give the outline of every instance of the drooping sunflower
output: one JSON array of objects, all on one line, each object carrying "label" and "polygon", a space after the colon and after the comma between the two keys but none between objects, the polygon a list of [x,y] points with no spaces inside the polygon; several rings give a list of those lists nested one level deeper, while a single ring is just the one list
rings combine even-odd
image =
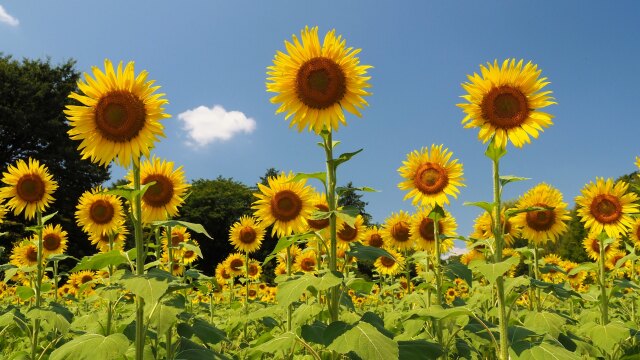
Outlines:
[{"label": "drooping sunflower", "polygon": [[332,29],[325,36],[321,46],[317,27],[310,28],[304,27],[299,40],[294,34],[292,43],[285,41],[287,53],[277,52],[273,61],[273,66],[268,66],[267,91],[278,94],[270,99],[273,104],[281,104],[275,113],[286,113],[285,120],[291,118],[290,127],[297,126],[299,132],[306,128],[319,134],[325,127],[328,131],[337,130],[340,124],[346,125],[343,109],[361,118],[360,110],[369,104],[362,97],[370,95],[365,89],[369,88],[367,71],[371,66],[361,65],[357,55],[361,49],[346,48],[346,41]]},{"label": "drooping sunflower", "polygon": [[414,243],[410,235],[410,226],[411,216],[406,212],[401,210],[397,213],[392,213],[392,215],[386,219],[380,231],[387,244],[399,250],[405,250],[413,247]]},{"label": "drooping sunflower", "polygon": [[537,245],[543,245],[548,241],[555,242],[567,229],[566,221],[570,219],[569,212],[567,209],[567,204],[563,202],[562,194],[556,189],[545,183],[541,183],[528,191],[519,199],[515,206],[516,209],[525,209],[533,207],[537,207],[548,208],[545,210],[537,210],[519,213],[511,219],[513,225],[522,228],[522,237]]},{"label": "drooping sunflower", "polygon": [[33,242],[28,239],[24,239],[23,241],[15,245],[12,250],[10,257],[10,263],[18,267],[27,266],[25,267],[38,265],[37,257],[38,253],[38,248]]},{"label": "drooping sunflower", "polygon": [[265,230],[261,223],[254,218],[249,216],[242,216],[239,221],[235,222],[230,229],[229,234],[229,242],[238,250],[247,253],[251,253],[257,251],[260,247],[265,234]]},{"label": "drooping sunflower", "polygon": [[96,67],[92,68],[94,79],[88,73],[84,74],[85,81],[79,80],[77,84],[81,93],[72,92],[69,97],[78,101],[83,105],[68,105],[64,112],[70,122],[71,128],[68,132],[72,140],[81,140],[80,147],[83,159],[90,158],[92,162],[106,166],[113,160],[124,167],[129,167],[132,160],[136,161],[142,155],[148,157],[150,150],[159,137],[164,137],[163,127],[159,120],[170,117],[163,112],[163,106],[167,101],[162,93],[154,93],[161,87],[153,86],[154,80],[147,80],[148,73],[144,70],[136,76],[134,72],[134,62],[130,62],[123,68],[121,61],[115,71],[112,62],[107,59],[104,64],[105,72]]},{"label": "drooping sunflower", "polygon": [[43,257],[46,257],[50,255],[61,254],[66,250],[67,246],[67,237],[68,233],[62,229],[62,227],[58,224],[54,226],[49,224],[43,228],[42,237],[43,253]]},{"label": "drooping sunflower", "polygon": [[13,210],[14,214],[18,216],[24,209],[26,219],[29,220],[35,217],[36,211],[44,212],[45,210],[54,199],[52,195],[58,187],[57,182],[53,180],[52,176],[44,164],[41,165],[38,160],[29,158],[28,163],[23,160],[18,160],[15,165],[8,165],[8,172],[4,172],[2,180],[7,186],[0,188],[0,199],[9,199],[5,205],[9,209]]},{"label": "drooping sunflower", "polygon": [[377,272],[381,275],[396,275],[403,269],[404,265],[404,257],[400,253],[396,251],[391,248],[384,249],[394,258],[390,258],[385,256],[378,257],[374,263],[374,267]]},{"label": "drooping sunflower", "polygon": [[[485,211],[474,220],[474,231],[471,235],[472,238],[483,240],[494,238],[492,215]],[[504,222],[506,209],[503,209],[501,216],[502,225],[504,230],[503,235],[504,244],[508,247],[512,246],[516,238],[520,237],[521,230],[521,226],[514,226],[512,218]]]},{"label": "drooping sunflower", "polygon": [[305,184],[306,180],[296,181],[291,181],[294,177],[293,172],[286,175],[284,172],[276,177],[270,177],[268,180],[268,187],[258,183],[260,192],[253,195],[258,198],[253,204],[254,214],[261,222],[266,227],[273,224],[272,233],[280,237],[288,236],[296,232],[302,233],[308,228],[307,219],[313,210],[313,206],[311,202],[312,191],[310,187]]},{"label": "drooping sunflower", "polygon": [[[142,198],[142,218],[144,223],[149,223],[155,221],[165,220],[169,217],[175,217],[178,213],[178,207],[184,203],[184,197],[190,185],[186,181],[185,174],[182,166],[174,169],[174,163],[154,157],[149,160],[143,161],[140,168],[140,174],[141,184],[143,185],[156,182],[147,189]],[[134,175],[133,171],[129,171],[127,178],[133,186]]]},{"label": "drooping sunflower", "polygon": [[110,251],[109,246],[109,236],[113,236],[113,250],[123,250],[125,245],[126,239],[127,234],[129,233],[123,223],[120,223],[114,232],[110,234],[106,233],[92,233],[89,235],[89,239],[92,245],[96,246],[96,247],[100,252],[105,253]]},{"label": "drooping sunflower", "polygon": [[354,242],[359,242],[363,239],[364,231],[364,220],[362,216],[358,214],[356,217],[355,222],[353,227],[346,223],[345,221],[339,220],[337,226],[337,233],[336,235],[338,244],[345,245],[348,249],[348,245]]},{"label": "drooping sunflower", "polygon": [[[595,261],[598,261],[600,257],[600,240],[594,237],[589,236],[583,240],[583,246],[589,258]],[[611,255],[619,249],[620,240],[618,238],[614,238],[613,242],[609,243],[604,247],[604,251],[605,259],[609,258]]]},{"label": "drooping sunflower", "polygon": [[307,250],[302,252],[299,256],[297,256],[293,267],[295,271],[299,271],[307,273],[315,272],[317,268],[317,256],[314,250]]},{"label": "drooping sunflower", "polygon": [[463,179],[463,166],[457,159],[451,160],[453,154],[441,145],[431,145],[431,149],[423,148],[419,151],[415,150],[407,155],[407,160],[403,162],[403,166],[398,169],[399,174],[406,180],[397,185],[402,190],[409,190],[404,199],[412,198],[412,205],[430,206],[449,204],[449,196],[456,198],[459,192],[458,187],[466,186],[462,183]]},{"label": "drooping sunflower", "polygon": [[588,229],[591,236],[597,236],[604,231],[609,237],[614,238],[625,235],[629,228],[633,226],[634,221],[631,215],[637,213],[639,205],[635,203],[638,199],[637,195],[632,192],[627,192],[629,185],[623,181],[614,182],[611,178],[605,180],[602,178],[597,178],[595,183],[591,182],[584,187],[581,191],[581,195],[577,196],[575,200],[578,206],[577,212]]},{"label": "drooping sunflower", "polygon": [[[311,199],[312,206],[314,211],[328,212],[329,208],[325,193],[314,193]],[[330,223],[329,218],[315,220],[313,219],[307,218],[307,222],[311,230],[316,231],[320,231],[329,227]]]},{"label": "drooping sunflower", "polygon": [[75,214],[78,225],[82,227],[84,231],[90,234],[107,234],[115,232],[124,223],[125,217],[121,201],[116,195],[105,193],[101,187],[98,187],[83,193],[78,202],[77,209]]},{"label": "drooping sunflower", "polygon": [[[420,210],[412,216],[409,224],[410,234],[410,239],[420,249],[430,253],[435,252],[435,225],[433,220],[428,217],[432,209],[428,207]],[[457,224],[455,220],[448,211],[445,210],[444,215],[438,222],[438,231],[439,235],[451,236],[456,236]],[[440,241],[440,253],[443,254],[449,251],[455,245],[451,237]]]},{"label": "drooping sunflower", "polygon": [[384,239],[379,230],[377,226],[374,225],[366,228],[363,235],[362,243],[365,245],[378,248],[382,248],[386,245]]},{"label": "drooping sunflower", "polygon": [[479,128],[478,138],[484,143],[494,138],[497,146],[505,149],[508,141],[518,148],[531,141],[530,137],[537,138],[540,132],[551,125],[553,116],[539,110],[556,103],[548,90],[543,91],[544,87],[549,84],[546,77],[540,78],[541,71],[536,64],[529,62],[523,65],[523,60],[507,59],[501,65],[495,60],[493,64],[487,63],[486,67],[481,64],[481,75],[475,73],[468,77],[469,82],[461,85],[467,93],[461,97],[469,102],[456,105],[464,110],[466,115],[462,122],[465,128]]}]

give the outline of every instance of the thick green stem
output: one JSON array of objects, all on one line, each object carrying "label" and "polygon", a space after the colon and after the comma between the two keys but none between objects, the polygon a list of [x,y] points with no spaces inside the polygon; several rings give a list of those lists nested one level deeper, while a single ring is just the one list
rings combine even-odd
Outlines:
[{"label": "thick green stem", "polygon": [[[135,215],[133,217],[136,252],[136,276],[144,276],[144,266],[145,258],[143,237],[142,212],[141,206],[142,200],[139,192],[141,188],[140,173],[140,159],[134,162],[133,168],[134,182],[134,189],[136,193],[133,199],[134,200],[133,209]],[[144,321],[144,300],[138,296],[136,298],[136,329],[135,348],[136,360],[143,360],[145,342]]]},{"label": "thick green stem", "polygon": [[[250,291],[249,282],[250,284],[249,275],[249,258],[248,253],[245,252],[245,301],[244,308],[245,318],[248,318],[249,310],[249,289]],[[247,333],[248,327],[248,321],[244,321],[244,340],[248,343]]]},{"label": "thick green stem", "polygon": [[435,251],[434,267],[436,286],[436,305],[442,305],[442,285],[441,264],[441,257],[439,233],[439,224],[434,222],[434,229]]},{"label": "thick green stem", "polygon": [[58,283],[59,279],[58,272],[58,262],[57,260],[53,262],[53,266],[54,284],[54,302],[57,302],[58,296]]},{"label": "thick green stem", "polygon": [[[286,266],[287,276],[289,280],[291,277],[291,250],[289,245],[286,249]],[[287,308],[287,331],[292,331],[292,313],[293,311],[292,304],[289,304]]]},{"label": "thick green stem", "polygon": [[[427,308],[431,308],[430,307],[432,303],[431,299],[432,295],[431,288],[431,284],[427,284],[430,286],[427,286]],[[430,258],[429,254],[427,254],[426,259],[426,268],[425,270],[428,275],[430,271]]]},{"label": "thick green stem", "polygon": [[601,307],[601,315],[602,325],[606,325],[609,323],[608,304],[608,298],[606,288],[606,279],[605,256],[605,250],[604,241],[599,241],[599,280],[601,292],[601,297],[600,301]]},{"label": "thick green stem", "polygon": [[[495,256],[495,263],[502,262],[503,236],[503,226],[501,212],[501,187],[499,175],[499,160],[494,158],[493,163],[494,210],[493,234],[494,233],[496,251]],[[499,319],[500,341],[499,358],[502,360],[509,360],[508,346],[509,347],[507,328],[508,330],[508,320],[506,314],[506,308],[504,288],[504,278],[501,274],[496,280],[496,286],[499,310]]]},{"label": "thick green stem", "polygon": [[407,294],[411,294],[411,270],[409,260],[409,251],[407,248],[404,253],[406,261],[406,265],[405,274],[407,281]]},{"label": "thick green stem", "polygon": [[[168,265],[169,273],[173,274],[173,245],[172,226],[168,225],[166,228],[167,245],[168,259]],[[171,325],[167,330],[166,335],[166,342],[165,346],[167,359],[172,358],[173,354],[172,338],[173,328]]]},{"label": "thick green stem", "polygon": [[[537,245],[534,244],[534,277],[535,281],[540,279],[539,270],[539,257]],[[540,295],[540,290],[539,288],[535,288],[533,292],[535,298],[531,299],[534,303],[536,308],[536,311],[540,312],[541,310]]]},{"label": "thick green stem", "polygon": [[[332,133],[330,130],[324,139],[324,147],[326,158],[327,180],[327,199],[329,210],[331,214],[329,218],[330,222],[330,241],[329,268],[331,272],[337,271],[337,241],[336,218],[335,212],[337,208],[336,183],[336,169],[333,157],[333,146]],[[329,311],[332,323],[339,320],[339,289],[337,285],[329,289]]]},{"label": "thick green stem", "polygon": [[[37,219],[38,236],[37,257],[37,270],[35,288],[35,304],[36,308],[40,308],[42,299],[41,298],[41,289],[43,273],[43,229],[42,212],[38,210],[36,211]],[[37,351],[38,340],[40,324],[40,319],[35,319],[34,324],[31,348],[31,358],[35,359]]]}]

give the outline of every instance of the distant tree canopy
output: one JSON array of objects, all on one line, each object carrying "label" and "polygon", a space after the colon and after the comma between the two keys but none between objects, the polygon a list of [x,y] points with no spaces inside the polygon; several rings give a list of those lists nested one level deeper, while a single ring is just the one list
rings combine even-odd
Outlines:
[{"label": "distant tree canopy", "polygon": [[367,213],[365,208],[369,203],[362,200],[363,195],[354,187],[351,181],[347,183],[347,185],[341,188],[342,192],[338,200],[338,206],[349,206],[353,207],[357,209],[364,220],[364,225],[370,225],[372,217],[369,213]]},{"label": "distant tree canopy", "polygon": [[[47,166],[54,179],[58,182],[59,187],[53,195],[56,200],[51,206],[49,213],[57,210],[58,214],[52,221],[61,224],[69,234],[69,244],[68,253],[75,256],[83,256],[94,252],[84,233],[76,226],[74,214],[78,198],[84,191],[100,184],[109,179],[109,170],[81,159],[77,148],[79,143],[71,140],[67,133],[70,128],[63,112],[66,105],[72,103],[68,98],[69,93],[76,90],[76,84],[80,74],[74,67],[76,61],[70,60],[58,65],[52,65],[49,60],[33,60],[25,59],[18,61],[0,53],[0,171],[5,172],[9,164],[13,164],[19,159],[35,158]],[[3,226],[4,231],[9,231],[11,235],[0,238],[0,244],[10,251],[12,242],[24,236],[22,224],[26,224],[23,216],[15,217],[8,215],[8,224]]]}]

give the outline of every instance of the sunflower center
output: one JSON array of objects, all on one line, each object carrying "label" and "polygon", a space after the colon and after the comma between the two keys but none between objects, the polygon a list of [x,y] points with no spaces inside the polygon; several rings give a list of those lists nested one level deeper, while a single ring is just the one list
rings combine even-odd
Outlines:
[{"label": "sunflower center", "polygon": [[171,243],[173,247],[176,247],[180,245],[184,240],[184,236],[181,234],[173,234],[171,238]]},{"label": "sunflower center", "polygon": [[305,258],[301,260],[301,264],[300,265],[301,269],[306,272],[312,271],[315,269],[315,265],[316,263],[314,259],[310,258]]},{"label": "sunflower center", "polygon": [[93,280],[93,277],[90,275],[83,275],[81,279],[80,278],[80,283],[83,284],[84,284]]},{"label": "sunflower center", "polygon": [[271,201],[272,214],[277,220],[286,222],[294,219],[298,216],[302,209],[302,201],[297,194],[290,190],[283,190],[275,194]]},{"label": "sunflower center", "polygon": [[369,239],[368,244],[373,247],[380,248],[384,245],[384,242],[382,238],[379,234],[372,234]]},{"label": "sunflower center", "polygon": [[173,184],[171,180],[165,176],[160,174],[153,174],[146,177],[142,183],[145,184],[156,181],[155,183],[147,189],[143,196],[143,200],[149,205],[157,208],[166,206],[172,200],[174,192]]},{"label": "sunflower center", "polygon": [[481,104],[482,116],[495,127],[503,129],[508,129],[519,126],[528,118],[530,111],[527,98],[519,89],[510,86],[505,85],[493,88],[484,97]]},{"label": "sunflower center", "polygon": [[414,179],[414,184],[418,190],[425,194],[436,194],[441,192],[448,184],[449,179],[446,170],[437,164],[428,162],[420,166],[416,172],[416,175]]},{"label": "sunflower center", "polygon": [[107,201],[100,199],[92,203],[89,212],[92,221],[100,225],[109,223],[114,217],[115,211],[112,205]]},{"label": "sunflower center", "polygon": [[338,233],[338,237],[343,241],[348,242],[350,242],[357,238],[358,233],[357,229],[353,227],[352,227],[345,223],[342,228]]},{"label": "sunflower center", "polygon": [[[329,217],[325,219],[316,220],[308,219],[307,221],[309,225],[312,229],[319,230],[323,229],[329,226],[330,222]],[[322,204],[318,204],[314,206],[318,210],[323,212],[327,212],[330,210],[329,209],[326,205]]]},{"label": "sunflower center", "polygon": [[48,234],[43,237],[43,247],[47,250],[52,251],[56,250],[60,247],[61,243],[61,238],[56,234]]},{"label": "sunflower center", "polygon": [[618,199],[614,196],[607,194],[602,194],[596,196],[592,202],[590,207],[591,213],[598,222],[606,224],[612,223],[617,221],[622,215],[622,207]]},{"label": "sunflower center", "polygon": [[186,250],[183,256],[183,258],[188,259],[192,258],[195,254],[195,252],[191,250],[187,250],[187,252]]},{"label": "sunflower center", "polygon": [[17,195],[24,201],[33,203],[39,201],[44,197],[45,193],[45,185],[43,181],[39,176],[32,174],[26,174],[21,177],[18,181],[16,187]]},{"label": "sunflower center", "polygon": [[345,95],[346,91],[346,78],[341,66],[332,60],[324,57],[316,57],[302,64],[298,71],[296,78],[296,90],[298,98],[306,105],[312,108],[319,109],[324,109],[332,106],[340,102]]},{"label": "sunflower center", "polygon": [[385,267],[389,268],[395,265],[396,261],[394,259],[384,256],[383,255],[380,259],[381,264]]},{"label": "sunflower center", "polygon": [[[421,237],[426,241],[431,242],[435,241],[434,231],[435,229],[433,220],[429,218],[424,218],[421,222],[419,228],[419,232]],[[442,224],[438,221],[438,232],[442,234]]]},{"label": "sunflower center", "polygon": [[101,98],[95,108],[95,123],[98,130],[103,137],[111,141],[120,143],[128,141],[136,137],[143,128],[146,121],[146,112],[144,102],[135,95],[128,91],[122,90],[118,90],[109,92]]},{"label": "sunflower center", "polygon": [[231,277],[231,275],[225,270],[227,269],[223,269],[220,273],[220,274],[223,279],[230,279]]},{"label": "sunflower center", "polygon": [[[526,221],[528,226],[532,229],[536,231],[547,231],[552,228],[555,222],[555,212],[549,209],[547,210],[538,210],[527,212],[526,217]],[[539,203],[534,206],[538,207],[544,207],[547,205]]]},{"label": "sunflower center", "polygon": [[253,276],[257,275],[258,271],[258,266],[257,266],[254,264],[250,264],[249,267],[249,276]]},{"label": "sunflower center", "polygon": [[237,271],[241,270],[244,264],[244,262],[240,259],[232,259],[229,265],[232,270]]},{"label": "sunflower center", "polygon": [[247,244],[252,244],[256,241],[257,237],[256,231],[251,227],[250,226],[246,226],[240,230],[239,235],[239,239],[242,243]]},{"label": "sunflower center", "polygon": [[400,242],[404,242],[408,241],[410,236],[409,232],[409,228],[406,222],[404,221],[400,221],[398,222],[392,226],[390,233],[393,238],[397,241]]},{"label": "sunflower center", "polygon": [[37,250],[32,246],[31,246],[27,248],[25,256],[28,260],[30,262],[37,262]]}]

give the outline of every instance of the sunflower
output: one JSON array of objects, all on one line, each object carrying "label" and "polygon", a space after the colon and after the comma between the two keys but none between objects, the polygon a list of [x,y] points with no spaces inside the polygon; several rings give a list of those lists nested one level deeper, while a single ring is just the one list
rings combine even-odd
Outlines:
[{"label": "sunflower", "polygon": [[640,249],[640,217],[636,218],[633,224],[629,233],[629,237],[632,242],[636,248]]},{"label": "sunflower", "polygon": [[35,216],[36,211],[43,212],[54,199],[52,195],[58,187],[57,182],[53,180],[46,167],[40,164],[38,160],[29,158],[28,163],[23,160],[18,160],[15,165],[8,165],[8,172],[3,173],[2,182],[9,186],[0,188],[0,199],[9,198],[8,202],[4,206],[13,210],[15,215],[20,214],[24,209],[26,219],[29,220]]},{"label": "sunflower", "polygon": [[[109,235],[100,233],[91,233],[89,236],[90,243],[95,246],[100,252],[105,253],[110,251],[109,244]],[[129,232],[124,226],[124,224],[120,224],[112,234],[113,240],[113,249],[122,251],[124,248],[126,240],[126,236]]]},{"label": "sunflower", "polygon": [[345,40],[333,30],[326,34],[322,46],[319,40],[317,27],[310,28],[306,27],[301,32],[300,40],[293,34],[293,43],[285,41],[287,53],[278,51],[273,61],[273,66],[268,66],[267,91],[277,93],[270,102],[280,105],[275,114],[286,112],[285,120],[291,118],[290,127],[296,125],[299,132],[306,128],[320,134],[324,127],[329,131],[338,129],[340,123],[346,125],[343,109],[361,118],[359,110],[368,104],[363,97],[371,94],[364,90],[370,87],[366,73],[371,66],[361,65],[357,55],[361,49],[347,48]]},{"label": "sunflower", "polygon": [[[492,216],[489,212],[484,212],[476,218],[474,224],[474,231],[470,236],[476,239],[481,240],[494,239],[493,228],[493,223]],[[520,237],[521,230],[521,226],[514,226],[512,218],[504,222],[506,209],[503,209],[501,216],[502,225],[504,230],[503,235],[504,244],[508,247],[512,246],[516,238]]]},{"label": "sunflower", "polygon": [[379,257],[375,260],[374,265],[375,270],[381,275],[396,275],[403,269],[404,265],[404,257],[400,253],[390,248],[385,249],[390,255],[394,256],[391,258],[384,256]]},{"label": "sunflower", "polygon": [[50,255],[61,254],[66,250],[67,246],[67,232],[63,230],[60,225],[54,225],[48,224],[43,228],[42,237],[43,253],[43,257],[46,257]]},{"label": "sunflower", "polygon": [[397,185],[402,190],[409,190],[404,199],[412,198],[412,205],[430,206],[449,204],[448,195],[456,198],[459,192],[458,187],[465,186],[462,182],[463,168],[456,158],[450,161],[452,154],[447,148],[443,149],[443,145],[432,145],[430,149],[424,148],[419,151],[415,150],[407,155],[407,160],[403,162],[403,166],[397,170],[405,180]]},{"label": "sunflower", "polygon": [[459,296],[458,292],[455,288],[451,287],[446,290],[444,296],[447,303],[447,304],[451,304],[455,299],[455,298]]},{"label": "sunflower", "polygon": [[316,251],[309,250],[303,251],[300,255],[296,257],[296,262],[292,265],[296,272],[299,271],[306,273],[316,272],[317,266],[317,256],[315,252]]},{"label": "sunflower", "polygon": [[578,264],[569,260],[565,260],[560,263],[560,267],[567,273],[566,277],[573,289],[575,289],[585,281],[587,277],[587,273],[584,271],[579,271],[574,274],[569,274],[572,270],[578,267]]},{"label": "sunflower", "polygon": [[229,280],[233,279],[233,275],[228,271],[228,267],[225,260],[217,265],[215,271],[215,275],[216,281],[220,284],[225,284],[230,281]]},{"label": "sunflower", "polygon": [[[143,222],[148,223],[155,221],[165,220],[178,214],[178,207],[184,203],[184,197],[190,185],[186,183],[185,175],[182,166],[174,169],[174,163],[163,160],[161,160],[155,156],[149,160],[141,162],[140,173],[141,184],[144,185],[154,182],[146,191],[142,198],[142,206]],[[133,186],[134,176],[133,171],[130,171],[126,177]]]},{"label": "sunflower", "polygon": [[2,223],[6,214],[6,210],[4,205],[0,204],[0,224]]},{"label": "sunflower", "polygon": [[[182,243],[182,250],[180,254],[178,261],[182,264],[187,265],[191,264],[196,261],[199,256],[197,252],[190,247],[199,247],[198,241],[192,239],[187,243]],[[189,244],[189,247],[185,247],[185,244]]]},{"label": "sunflower", "polygon": [[[184,226],[173,226],[171,229],[171,244],[172,252],[174,256],[181,256],[182,250],[181,244],[191,241],[191,235]],[[168,252],[169,243],[167,237],[166,229],[164,229],[162,235],[162,239],[161,243],[163,252]]]},{"label": "sunflower", "polygon": [[74,289],[78,290],[81,286],[85,284],[90,283],[86,288],[93,288],[95,285],[95,283],[91,283],[96,280],[96,273],[90,270],[83,270],[78,272],[72,273],[69,276],[68,282]]},{"label": "sunflower", "polygon": [[90,234],[106,234],[114,232],[125,222],[124,213],[121,201],[117,196],[105,193],[101,187],[98,187],[83,193],[78,202],[77,209],[75,213],[78,225],[82,227],[84,231]]},{"label": "sunflower", "polygon": [[[597,238],[593,237],[588,237],[583,240],[583,246],[589,258],[595,261],[599,260],[600,256],[600,242]],[[604,249],[605,259],[609,258],[615,251],[619,249],[620,240],[618,238],[614,238],[613,242],[606,245]]]},{"label": "sunflower", "polygon": [[286,263],[280,263],[274,268],[274,272],[275,276],[288,274],[287,273],[287,270]]},{"label": "sunflower", "polygon": [[[302,249],[296,245],[295,244],[290,246],[289,247],[289,252],[291,256],[291,263],[293,264],[298,255],[302,254]],[[287,259],[287,249],[283,249],[277,253],[276,259],[278,264],[284,264],[286,267]]]},{"label": "sunflower", "polygon": [[373,226],[367,227],[364,231],[362,238],[362,243],[365,245],[378,248],[382,248],[386,245],[384,239],[381,234],[377,226]]},{"label": "sunflower", "polygon": [[301,233],[306,231],[308,226],[307,219],[313,210],[313,206],[311,202],[312,191],[310,187],[305,185],[306,180],[296,181],[292,181],[294,177],[293,172],[286,175],[284,172],[276,177],[270,177],[268,180],[268,187],[258,183],[260,192],[253,195],[258,198],[253,204],[254,214],[261,222],[266,227],[273,224],[272,235],[277,234],[278,237],[288,236],[296,232]]},{"label": "sunflower", "polygon": [[629,228],[633,226],[634,221],[631,215],[637,213],[640,205],[633,203],[638,200],[638,196],[631,192],[627,193],[629,185],[625,182],[619,181],[615,183],[611,178],[605,180],[601,178],[597,178],[595,183],[591,182],[584,187],[581,191],[581,195],[576,197],[576,202],[578,206],[577,214],[581,217],[581,221],[585,223],[585,227],[589,229],[590,236],[597,236],[604,231],[610,238],[615,238],[621,235],[624,236]]},{"label": "sunflower", "polygon": [[565,279],[565,274],[559,271],[554,268],[555,267],[561,268],[561,265],[563,261],[558,255],[554,254],[550,254],[545,256],[542,260],[543,264],[553,266],[547,268],[547,272],[541,275],[543,281],[554,283],[562,283]]},{"label": "sunflower", "polygon": [[[314,193],[311,199],[311,203],[314,208],[314,211],[328,212],[329,208],[325,193]],[[329,218],[315,220],[307,218],[307,222],[310,229],[314,231],[320,231],[329,227],[330,223]]]},{"label": "sunflower", "polygon": [[467,114],[462,121],[465,128],[479,128],[478,138],[484,143],[495,137],[496,146],[505,149],[508,141],[519,148],[530,141],[530,137],[537,138],[542,129],[552,125],[552,115],[538,110],[556,103],[550,95],[552,91],[542,91],[545,86],[549,84],[546,78],[540,78],[541,71],[536,65],[529,62],[523,66],[523,60],[507,59],[500,66],[496,59],[493,64],[487,62],[487,67],[481,65],[481,75],[467,76],[470,82],[461,84],[467,94],[462,96],[468,103],[457,104]]},{"label": "sunflower", "polygon": [[[415,243],[418,248],[431,253],[435,252],[434,221],[429,218],[430,208],[423,208],[412,216],[409,225],[411,242]],[[439,235],[443,235],[451,237],[456,235],[457,224],[455,220],[448,211],[444,211],[445,216],[438,220],[438,231]],[[454,245],[453,239],[448,238],[440,241],[440,250],[441,254],[448,252]]]},{"label": "sunflower", "polygon": [[460,262],[465,265],[469,265],[472,261],[477,260],[485,260],[485,257],[483,253],[475,249],[471,249],[471,250],[464,254],[460,256]]},{"label": "sunflower", "polygon": [[239,221],[233,224],[229,232],[229,240],[234,247],[239,251],[242,251],[249,254],[258,250],[260,247],[264,237],[265,231],[264,227],[255,218],[248,216],[242,216]]},{"label": "sunflower", "polygon": [[616,270],[613,271],[613,275],[618,278],[622,278],[626,274],[627,270],[631,271],[631,262],[628,260],[623,263],[617,268],[616,267],[617,263],[627,255],[627,253],[621,249],[617,249],[612,252],[610,256],[606,259],[605,264],[605,268],[609,271]]},{"label": "sunflower", "polygon": [[38,265],[38,261],[37,257],[38,253],[38,248],[33,242],[28,239],[24,239],[23,241],[15,245],[12,250],[10,257],[10,263],[16,266],[20,267],[24,266],[26,267]]},{"label": "sunflower", "polygon": [[364,220],[362,216],[358,214],[355,219],[355,222],[353,227],[349,225],[344,221],[340,220],[338,221],[337,230],[337,240],[338,244],[342,244],[347,246],[352,243],[357,242],[361,242],[363,238],[364,232]]},{"label": "sunflower", "polygon": [[231,253],[225,261],[226,265],[227,271],[234,276],[238,276],[243,274],[245,270],[245,258],[243,254],[237,253]]},{"label": "sunflower", "polygon": [[405,250],[413,247],[414,243],[410,235],[410,225],[411,217],[406,211],[401,210],[397,213],[392,213],[392,215],[386,219],[380,232],[385,240],[386,243],[399,250]]},{"label": "sunflower", "polygon": [[163,105],[167,103],[162,94],[155,94],[160,86],[153,86],[154,80],[147,81],[148,72],[144,71],[135,76],[134,71],[134,62],[128,62],[124,70],[120,61],[116,71],[108,58],[105,63],[105,73],[96,67],[92,68],[94,78],[85,72],[85,81],[81,80],[77,83],[80,93],[72,92],[69,97],[78,101],[83,105],[67,105],[65,112],[72,128],[68,132],[72,140],[81,140],[80,147],[83,159],[90,158],[92,162],[106,166],[113,160],[124,167],[129,167],[132,157],[136,163],[141,154],[148,157],[150,150],[159,137],[164,137],[163,127],[158,120],[170,117],[163,112]]},{"label": "sunflower", "polygon": [[255,260],[250,260],[249,265],[248,278],[254,281],[259,280],[262,273],[262,268],[259,262]]},{"label": "sunflower", "polygon": [[570,219],[569,213],[567,209],[567,204],[563,202],[562,195],[558,190],[544,183],[540,183],[528,191],[519,199],[515,206],[516,209],[522,210],[533,207],[543,207],[547,210],[537,210],[519,213],[512,218],[512,224],[522,228],[522,237],[537,245],[542,245],[548,241],[555,242],[567,229],[566,221]]}]

